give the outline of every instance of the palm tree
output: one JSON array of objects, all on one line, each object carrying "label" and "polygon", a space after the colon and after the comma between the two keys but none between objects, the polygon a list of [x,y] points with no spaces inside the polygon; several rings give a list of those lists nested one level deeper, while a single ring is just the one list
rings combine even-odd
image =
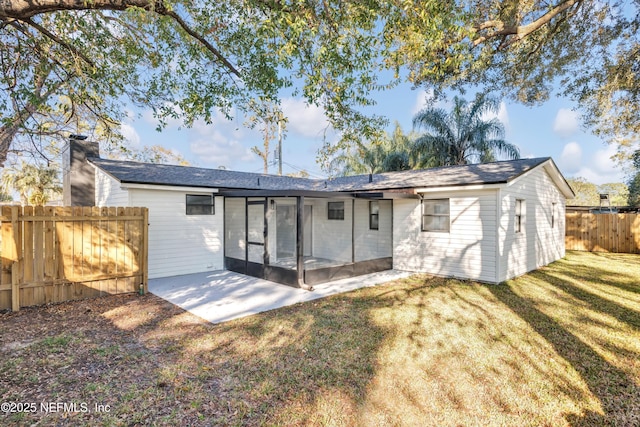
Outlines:
[{"label": "palm tree", "polygon": [[415,128],[423,128],[426,132],[415,141],[412,151],[413,162],[415,167],[420,168],[490,162],[496,160],[497,156],[501,155],[509,159],[518,159],[520,156],[518,147],[504,140],[504,125],[496,118],[485,120],[486,115],[490,113],[497,113],[500,103],[495,99],[479,94],[473,102],[469,103],[462,98],[454,97],[453,109],[449,112],[439,108],[427,108],[421,111],[414,117],[413,122]]},{"label": "palm tree", "polygon": [[2,176],[2,182],[6,191],[12,189],[19,192],[22,204],[39,205],[45,205],[53,195],[62,193],[62,188],[60,184],[59,169],[55,167],[47,166],[38,166],[21,161],[20,167],[14,167],[5,169]]}]

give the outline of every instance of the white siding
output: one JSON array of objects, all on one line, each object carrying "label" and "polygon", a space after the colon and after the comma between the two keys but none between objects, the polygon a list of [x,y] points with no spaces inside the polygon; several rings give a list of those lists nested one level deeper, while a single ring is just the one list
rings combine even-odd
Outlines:
[{"label": "white siding", "polygon": [[[563,257],[565,253],[565,198],[559,190],[543,167],[539,167],[522,176],[501,190],[501,206],[499,236],[500,245],[498,249],[500,260],[500,282],[536,269]],[[523,231],[519,233],[515,233],[515,206],[517,198],[525,201],[525,213]],[[551,217],[552,203],[556,203],[555,227],[551,228]]]},{"label": "white siding", "polygon": [[95,170],[95,202],[98,207],[119,207],[134,206],[129,203],[129,191],[121,188],[120,182],[110,176],[97,167]]},{"label": "white siding", "polygon": [[149,278],[164,277],[223,269],[223,205],[224,201],[222,197],[215,197],[215,215],[186,215],[186,194],[199,194],[194,192],[134,189],[130,189],[131,206],[143,206],[149,208]]},{"label": "white siding", "polygon": [[365,200],[355,200],[355,262],[390,257],[392,256],[392,202],[388,200],[382,200],[378,201],[379,209],[379,226],[378,230],[371,230],[369,224],[369,201]]},{"label": "white siding", "polygon": [[393,246],[394,268],[404,270],[423,272],[438,275],[471,279],[489,282],[496,282],[496,190],[488,191],[458,191],[454,193],[427,193],[424,198],[450,198],[450,232],[421,232],[421,217],[422,213],[420,200],[412,199],[403,199],[393,200]]},{"label": "white siding", "polygon": [[[313,237],[313,255],[317,257],[324,258],[346,262],[351,262],[352,258],[351,240],[352,238],[352,201],[349,199],[341,199],[337,200],[327,199],[306,199],[304,200],[313,206],[313,229],[312,233]],[[344,220],[328,220],[328,201],[343,201],[345,210],[344,213]]]}]

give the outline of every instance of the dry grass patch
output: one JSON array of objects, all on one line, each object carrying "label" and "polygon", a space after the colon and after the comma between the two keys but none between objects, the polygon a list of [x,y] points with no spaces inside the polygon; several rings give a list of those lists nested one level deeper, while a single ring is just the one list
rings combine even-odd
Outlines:
[{"label": "dry grass patch", "polygon": [[[152,295],[141,297],[129,295],[30,309],[0,317],[0,396],[3,401],[28,402],[87,402],[91,410],[85,413],[0,414],[0,423],[28,424],[169,425],[468,425],[487,426],[640,425],[640,256],[573,253],[553,265],[499,286],[421,276],[277,310],[219,325],[209,324]],[[92,410],[95,403],[109,405],[110,413],[99,413]]]}]

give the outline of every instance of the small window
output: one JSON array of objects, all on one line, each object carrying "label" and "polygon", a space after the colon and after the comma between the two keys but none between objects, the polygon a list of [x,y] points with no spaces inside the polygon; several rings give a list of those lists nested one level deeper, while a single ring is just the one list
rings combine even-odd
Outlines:
[{"label": "small window", "polygon": [[331,220],[344,220],[344,202],[328,202],[328,219]]},{"label": "small window", "polygon": [[430,199],[422,201],[422,231],[450,232],[450,199]]},{"label": "small window", "polygon": [[379,205],[378,201],[370,201],[369,204],[369,226],[370,230],[378,230],[379,228]]},{"label": "small window", "polygon": [[521,199],[517,199],[515,209],[515,232],[520,234],[523,230],[524,224],[525,205],[525,201]]},{"label": "small window", "polygon": [[553,202],[551,208],[551,227],[552,229],[555,228],[556,224],[556,207],[557,203]]},{"label": "small window", "polygon": [[215,215],[215,206],[214,197],[211,195],[186,195],[186,215]]}]

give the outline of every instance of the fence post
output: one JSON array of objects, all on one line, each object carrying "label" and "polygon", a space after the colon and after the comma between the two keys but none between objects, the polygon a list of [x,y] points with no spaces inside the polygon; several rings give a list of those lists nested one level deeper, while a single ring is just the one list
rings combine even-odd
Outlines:
[{"label": "fence post", "polygon": [[11,228],[12,232],[13,248],[11,271],[12,295],[12,311],[16,312],[20,310],[20,292],[19,273],[20,259],[22,250],[21,243],[18,238],[21,234],[18,228],[22,225],[18,220],[20,207],[16,206],[12,206],[11,211],[11,220],[12,224]]}]

